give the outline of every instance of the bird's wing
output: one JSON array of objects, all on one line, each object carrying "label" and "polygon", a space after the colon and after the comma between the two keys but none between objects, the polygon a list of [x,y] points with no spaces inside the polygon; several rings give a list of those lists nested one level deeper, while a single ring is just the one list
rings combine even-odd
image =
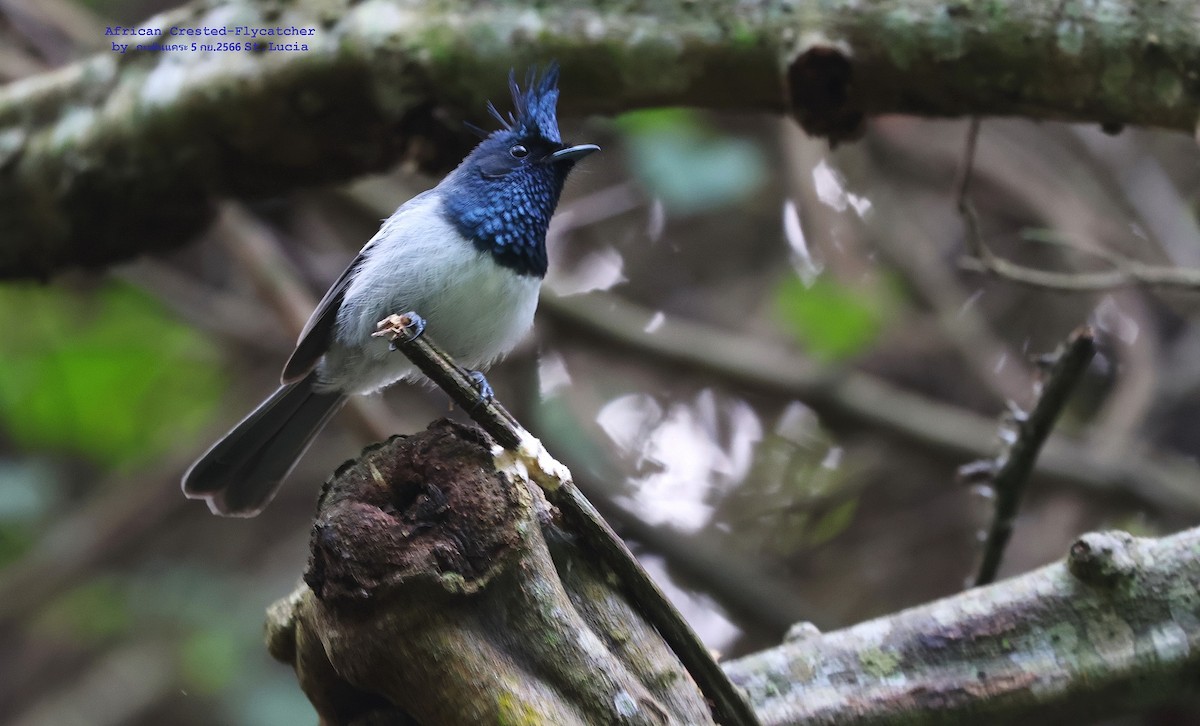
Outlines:
[{"label": "bird's wing", "polygon": [[282,384],[289,384],[302,378],[308,374],[327,350],[333,327],[336,321],[338,310],[355,271],[363,260],[370,243],[367,244],[324,295],[302,330],[295,348],[284,367],[281,377]]},{"label": "bird's wing", "polygon": [[418,205],[432,190],[428,190],[415,196],[403,205],[384,223],[379,233],[368,242],[325,294],[301,331],[296,347],[285,365],[281,378],[282,383],[287,384],[299,380],[309,373],[328,349],[339,309],[356,271],[365,259],[372,246],[402,214]]}]

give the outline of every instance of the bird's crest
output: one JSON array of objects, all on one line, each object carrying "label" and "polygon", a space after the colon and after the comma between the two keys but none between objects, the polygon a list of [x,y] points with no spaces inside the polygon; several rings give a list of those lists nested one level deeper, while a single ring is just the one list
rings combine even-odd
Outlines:
[{"label": "bird's crest", "polygon": [[539,78],[536,66],[527,71],[524,91],[517,83],[514,71],[510,71],[509,84],[516,114],[502,115],[490,101],[487,110],[505,129],[521,136],[537,134],[552,142],[561,143],[556,114],[556,106],[559,94],[558,84],[559,70],[557,64],[551,62]]}]

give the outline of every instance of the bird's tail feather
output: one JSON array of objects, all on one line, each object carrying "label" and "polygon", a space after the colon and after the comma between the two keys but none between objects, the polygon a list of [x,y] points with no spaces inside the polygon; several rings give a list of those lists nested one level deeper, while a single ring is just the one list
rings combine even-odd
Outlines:
[{"label": "bird's tail feather", "polygon": [[342,394],[315,391],[316,371],[298,381],[283,385],[195,462],[183,477],[183,491],[189,498],[206,499],[212,512],[222,515],[248,517],[258,514],[272,499],[281,483],[321,429],[346,400]]}]

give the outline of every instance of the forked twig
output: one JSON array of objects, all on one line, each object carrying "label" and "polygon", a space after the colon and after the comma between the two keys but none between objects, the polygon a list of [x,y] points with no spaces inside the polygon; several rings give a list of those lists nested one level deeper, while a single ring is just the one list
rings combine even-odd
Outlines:
[{"label": "forked twig", "polygon": [[1029,414],[1014,410],[1011,414],[1011,440],[996,460],[968,465],[959,471],[961,476],[977,476],[981,471],[985,474],[995,492],[995,505],[993,517],[984,545],[981,564],[974,585],[978,586],[993,582],[1012,532],[1023,494],[1043,443],[1047,438],[1073,390],[1095,353],[1094,333],[1085,326],[1074,331],[1053,360],[1036,404]]}]

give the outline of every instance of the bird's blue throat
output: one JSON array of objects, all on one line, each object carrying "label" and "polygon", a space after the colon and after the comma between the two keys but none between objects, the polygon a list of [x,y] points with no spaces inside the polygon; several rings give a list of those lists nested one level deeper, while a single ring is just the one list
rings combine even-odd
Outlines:
[{"label": "bird's blue throat", "polygon": [[443,195],[447,216],[478,250],[489,252],[498,264],[522,275],[544,277],[548,267],[545,239],[550,219],[557,204],[566,176],[566,165],[546,165],[517,172],[521,179],[498,184],[491,180],[477,177],[464,179],[456,193]]}]

